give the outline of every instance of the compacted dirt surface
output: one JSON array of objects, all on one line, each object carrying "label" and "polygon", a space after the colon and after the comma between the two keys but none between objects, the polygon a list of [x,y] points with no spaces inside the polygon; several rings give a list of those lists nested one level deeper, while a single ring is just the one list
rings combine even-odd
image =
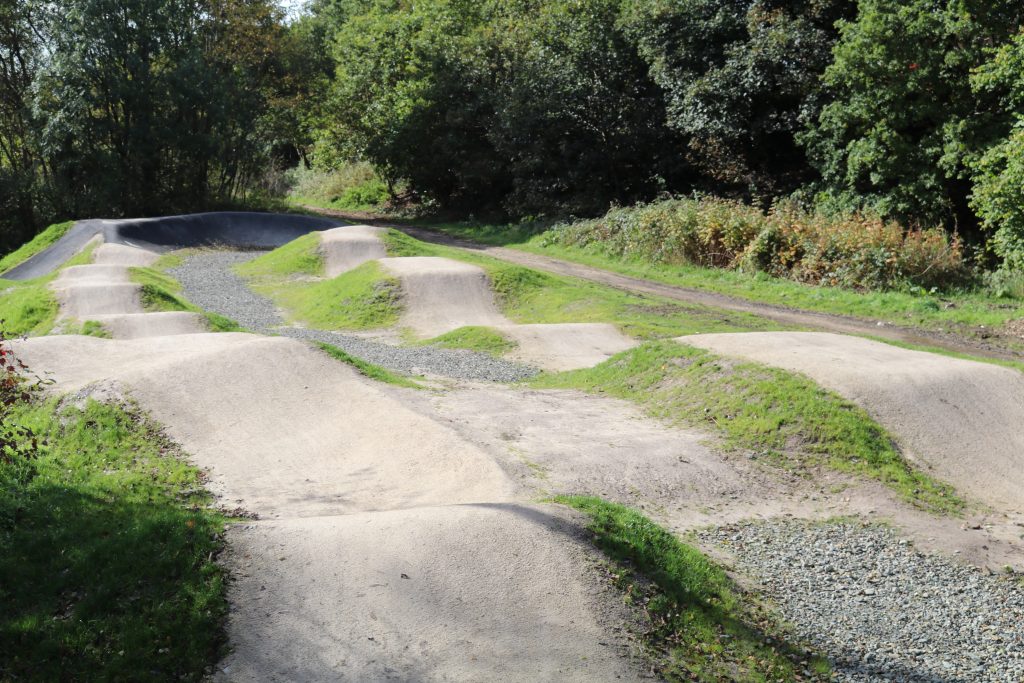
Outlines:
[{"label": "compacted dirt surface", "polygon": [[[805,373],[861,405],[891,430],[914,460],[967,495],[971,505],[962,517],[939,517],[911,507],[880,484],[825,471],[801,476],[727,449],[708,433],[656,421],[626,402],[568,391],[541,391],[453,374],[432,377],[429,391],[375,383],[297,338],[204,331],[196,319],[144,312],[125,267],[153,262],[155,251],[108,243],[96,249],[94,264],[65,270],[54,283],[66,320],[102,317],[114,339],[61,335],[20,340],[16,350],[32,368],[49,373],[55,392],[132,397],[209,473],[209,486],[224,507],[253,517],[230,528],[224,561],[230,573],[229,654],[211,674],[222,681],[613,681],[649,679],[651,670],[634,639],[635,615],[609,585],[578,514],[546,502],[554,494],[588,494],[629,505],[700,546],[731,568],[736,580],[768,600],[805,640],[829,658],[838,681],[1020,681],[1024,679],[1024,585],[1004,572],[1024,570],[1021,373],[834,335],[701,335],[680,341]],[[587,349],[590,328],[506,325],[479,273],[468,266],[382,259],[403,284],[408,316],[419,297],[435,308],[424,319],[460,326],[471,313],[521,341],[519,361],[540,366],[586,367],[635,344],[608,325],[597,347]],[[331,274],[382,258],[374,229],[322,232],[323,251]],[[258,322],[274,315],[266,302],[240,292],[215,300],[227,316],[235,306]],[[188,276],[245,288],[226,274],[234,259],[206,259]],[[272,243],[284,237],[259,233]]]}]

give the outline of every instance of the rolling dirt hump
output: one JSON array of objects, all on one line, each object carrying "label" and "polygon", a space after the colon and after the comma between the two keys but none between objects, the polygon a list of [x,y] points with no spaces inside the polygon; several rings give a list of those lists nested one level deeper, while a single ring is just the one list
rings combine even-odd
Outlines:
[{"label": "rolling dirt hump", "polygon": [[381,228],[363,225],[355,225],[336,228],[320,233],[321,252],[324,259],[325,273],[328,278],[334,278],[368,261],[385,258],[387,254],[380,235],[386,231]]},{"label": "rolling dirt hump", "polygon": [[1009,511],[1024,512],[1024,374],[1016,370],[924,352],[909,350],[862,338],[815,332],[767,332],[697,335],[678,338],[681,343],[704,348],[720,354],[739,357],[804,374],[860,406],[895,436],[906,454],[926,471],[979,501]]}]

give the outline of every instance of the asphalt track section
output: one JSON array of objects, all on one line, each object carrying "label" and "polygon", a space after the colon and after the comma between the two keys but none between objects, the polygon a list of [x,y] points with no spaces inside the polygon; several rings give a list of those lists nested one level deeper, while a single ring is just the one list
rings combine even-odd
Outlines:
[{"label": "asphalt track section", "polygon": [[235,248],[270,249],[281,246],[305,234],[344,225],[347,221],[294,214],[280,214],[249,212],[212,212],[168,217],[117,220],[95,219],[79,221],[57,242],[0,276],[9,280],[26,280],[44,276],[53,272],[81,250],[94,237],[101,236],[106,244],[118,244],[142,248],[159,253],[181,248],[208,246],[230,246]]}]

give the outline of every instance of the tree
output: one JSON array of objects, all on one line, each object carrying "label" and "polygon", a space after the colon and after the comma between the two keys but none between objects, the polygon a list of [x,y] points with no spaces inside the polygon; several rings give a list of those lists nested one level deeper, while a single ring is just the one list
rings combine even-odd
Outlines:
[{"label": "tree", "polygon": [[975,91],[982,94],[998,96],[1009,119],[1004,137],[990,147],[973,165],[975,186],[971,197],[971,206],[975,209],[985,228],[993,233],[990,244],[992,249],[1002,260],[1003,268],[1024,273],[1024,33],[1019,33],[1014,40],[997,51],[991,61],[982,66],[974,75],[972,81]]},{"label": "tree", "polygon": [[628,31],[649,65],[652,77],[666,91],[668,124],[684,138],[686,146],[680,150],[705,176],[699,184],[707,190],[754,199],[767,200],[788,193],[814,177],[797,137],[806,119],[814,117],[820,106],[820,77],[831,60],[831,50],[837,38],[836,20],[853,15],[854,0],[638,0],[628,16]]},{"label": "tree", "polygon": [[976,221],[968,205],[971,160],[992,141],[993,103],[980,101],[970,87],[970,71],[984,62],[987,48],[1004,43],[1021,23],[1024,7],[1016,0],[861,0],[857,20],[840,23],[841,37],[824,79],[834,100],[826,105],[803,139],[831,191],[847,204],[868,203],[883,214],[915,222],[948,224],[970,234]]}]

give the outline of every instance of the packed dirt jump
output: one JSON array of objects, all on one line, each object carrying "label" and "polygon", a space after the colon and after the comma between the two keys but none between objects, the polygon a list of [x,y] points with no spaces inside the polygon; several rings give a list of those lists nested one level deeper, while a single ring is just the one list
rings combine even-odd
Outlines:
[{"label": "packed dirt jump", "polygon": [[384,246],[379,236],[382,230],[368,226],[348,226],[322,232],[321,247],[327,275],[344,273],[367,261],[377,260],[387,273],[401,281],[403,294],[403,314],[399,324],[421,338],[433,338],[466,326],[491,327],[516,344],[512,358],[554,371],[590,367],[637,344],[609,324],[588,323],[516,325],[499,312],[486,272],[478,266],[447,258],[435,257],[382,257]]},{"label": "packed dirt jump", "polygon": [[[94,239],[93,264],[64,269],[54,281],[63,320],[101,319],[114,339],[61,334],[16,342],[17,353],[32,367],[49,372],[54,390],[84,397],[129,396],[153,416],[209,476],[208,485],[224,507],[253,517],[228,532],[230,654],[216,666],[216,681],[621,681],[650,679],[650,671],[624,626],[634,617],[598,570],[600,559],[578,514],[542,501],[557,493],[588,493],[643,509],[675,532],[743,520],[791,517],[820,520],[858,514],[890,521],[924,550],[953,553],[984,566],[1024,565],[1008,514],[1021,512],[1024,379],[1015,371],[895,348],[855,338],[812,334],[700,335],[681,342],[802,372],[863,406],[890,429],[918,463],[992,509],[970,512],[967,520],[940,518],[909,507],[881,485],[837,474],[811,482],[722,450],[706,432],[667,426],[623,402],[595,396],[470,383],[431,393],[376,383],[302,341],[251,334],[206,332],[202,315],[145,313],[127,267],[152,263],[162,250],[195,245],[276,246],[318,229],[328,277],[375,259],[402,284],[404,312],[400,324],[427,338],[467,325],[489,325],[518,342],[518,358],[548,369],[587,367],[636,344],[611,325],[515,325],[500,313],[483,269],[446,258],[387,258],[377,230],[298,218],[209,214],[158,221],[84,221],[53,247],[4,276],[28,278],[51,272]],[[982,533],[973,521],[997,516],[1003,515]]]},{"label": "packed dirt jump", "polygon": [[680,342],[711,350],[719,354],[743,358],[804,374],[862,407],[901,441],[904,451],[919,467],[996,509],[1024,513],[1024,375],[1016,370],[901,348],[861,338],[824,333],[759,333],[698,335],[680,338]]}]

